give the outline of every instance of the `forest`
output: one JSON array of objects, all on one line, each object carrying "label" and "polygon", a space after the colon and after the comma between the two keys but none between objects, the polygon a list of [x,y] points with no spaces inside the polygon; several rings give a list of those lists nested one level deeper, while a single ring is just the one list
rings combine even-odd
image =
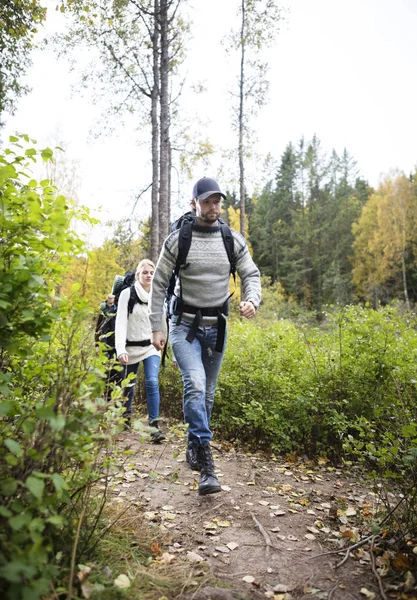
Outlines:
[{"label": "forest", "polygon": [[[231,280],[230,337],[216,393],[213,425],[217,437],[239,448],[268,457],[302,457],[349,469],[354,465],[378,496],[377,509],[366,524],[380,567],[379,581],[393,575],[402,581],[391,598],[414,598],[417,551],[417,318],[417,172],[387,172],[376,187],[370,185],[347,148],[341,153],[323,146],[318,135],[289,142],[257,189],[251,189],[248,175],[257,158],[250,154],[253,117],[267,101],[268,71],[261,51],[275,40],[285,13],[275,0],[243,0],[238,4],[229,48],[238,58],[232,120],[236,146],[230,158],[236,173],[235,184],[228,182],[222,217],[244,235],[262,277],[263,299],[254,323],[242,323],[237,314],[241,288]],[[100,598],[176,598],[188,587],[184,580],[165,595],[153,595],[152,586],[141,594],[97,581],[93,590],[83,591],[79,565],[104,564],[122,538],[110,499],[110,479],[131,454],[116,443],[123,428],[122,390],[114,385],[111,402],[105,400],[106,355],[102,346],[96,351],[94,329],[100,303],[110,294],[114,277],[133,269],[144,256],[156,260],[171,223],[173,166],[187,173],[215,152],[208,139],[194,139],[178,127],[181,98],[176,95],[189,29],[182,0],[115,0],[110,3],[64,0],[57,7],[67,21],[66,30],[51,41],[67,54],[81,47],[95,47],[98,67],[90,78],[82,73],[83,82],[99,94],[112,89],[106,115],[128,112],[142,122],[149,142],[150,208],[147,218],[123,217],[108,224],[109,235],[94,247],[77,232],[80,225],[92,230],[98,223],[82,200],[74,199],[60,159],[62,148],[42,147],[26,133],[2,138],[0,154],[1,247],[0,254],[0,592],[9,600]],[[0,117],[3,128],[21,97],[30,92],[21,80],[48,12],[39,0],[6,1],[1,9]],[[170,363],[161,373],[162,408],[167,419],[182,422],[182,387],[178,373]],[[147,538],[133,549],[120,548],[120,563],[130,550],[144,570],[157,561]],[[139,439],[144,430],[140,418],[135,426]],[[184,198],[184,212],[190,199]]]}]

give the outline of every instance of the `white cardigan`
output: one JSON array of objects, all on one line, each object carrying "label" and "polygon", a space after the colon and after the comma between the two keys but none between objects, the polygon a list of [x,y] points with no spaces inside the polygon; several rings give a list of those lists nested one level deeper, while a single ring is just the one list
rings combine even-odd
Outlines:
[{"label": "white cardigan", "polygon": [[[141,361],[153,355],[160,355],[160,352],[156,350],[152,344],[145,346],[126,346],[126,341],[141,341],[147,339],[152,340],[152,333],[148,313],[148,304],[135,303],[132,313],[128,314],[128,303],[130,296],[130,287],[121,292],[118,303],[115,330],[115,344],[117,357],[124,353],[128,354],[128,364],[134,364]],[[149,294],[140,285],[136,280],[135,285],[136,292],[142,301],[147,302]]]}]

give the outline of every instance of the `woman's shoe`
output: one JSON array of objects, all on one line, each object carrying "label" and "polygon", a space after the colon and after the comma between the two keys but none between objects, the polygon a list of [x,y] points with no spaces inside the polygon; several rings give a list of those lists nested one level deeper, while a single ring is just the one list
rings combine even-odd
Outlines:
[{"label": "woman's shoe", "polygon": [[155,432],[151,433],[151,443],[158,443],[162,441],[166,438],[165,434],[159,429],[158,428]]},{"label": "woman's shoe", "polygon": [[151,443],[158,443],[162,441],[166,438],[165,434],[159,429],[159,425],[158,421],[154,421],[149,425],[157,430],[151,433]]}]

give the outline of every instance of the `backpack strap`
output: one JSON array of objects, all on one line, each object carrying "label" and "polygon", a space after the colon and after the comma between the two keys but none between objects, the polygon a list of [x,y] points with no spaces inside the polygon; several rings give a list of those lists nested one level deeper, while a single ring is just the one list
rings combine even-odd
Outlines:
[{"label": "backpack strap", "polygon": [[131,314],[133,310],[135,304],[139,303],[140,304],[149,304],[146,302],[142,301],[139,297],[137,293],[134,285],[130,285],[130,296],[128,302],[128,314]]},{"label": "backpack strap", "polygon": [[236,286],[236,258],[234,250],[234,240],[232,232],[229,226],[225,222],[221,220],[220,223],[221,232],[224,244],[229,261],[230,265],[230,272],[233,277],[234,283]]},{"label": "backpack strap", "polygon": [[[186,262],[192,239],[192,230],[195,219],[193,213],[188,213],[182,217],[178,239],[178,252],[175,267],[170,279],[166,294],[166,311],[167,333],[167,339],[162,352],[161,365],[164,368],[166,357],[169,333],[170,303],[172,297],[174,293],[175,286],[181,267],[185,268],[189,265]],[[180,281],[180,297],[182,296],[181,285],[181,278]]]}]

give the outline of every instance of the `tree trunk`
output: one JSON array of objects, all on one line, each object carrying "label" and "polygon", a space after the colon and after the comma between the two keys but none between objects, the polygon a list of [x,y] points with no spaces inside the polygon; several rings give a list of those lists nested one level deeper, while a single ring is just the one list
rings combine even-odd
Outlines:
[{"label": "tree trunk", "polygon": [[160,72],[160,176],[159,199],[159,246],[161,247],[164,240],[167,236],[169,232],[169,217],[170,209],[169,186],[170,148],[169,130],[170,126],[169,93],[169,61],[168,20],[168,0],[160,0],[160,10],[159,14],[160,36],[161,55]]},{"label": "tree trunk", "polygon": [[154,0],[154,9],[155,13],[153,35],[152,39],[153,51],[153,84],[151,96],[151,115],[152,137],[152,179],[151,208],[151,259],[155,264],[159,256],[160,245],[159,203],[159,127],[158,110],[159,88],[159,46],[160,38],[158,21],[157,16],[159,13],[159,0]]},{"label": "tree trunk", "polygon": [[243,143],[244,125],[244,78],[245,74],[244,70],[245,66],[245,29],[246,25],[245,20],[246,15],[245,12],[246,7],[245,4],[246,0],[242,0],[241,7],[242,18],[241,25],[241,34],[240,38],[241,44],[241,59],[240,68],[239,91],[240,95],[239,102],[239,114],[238,118],[239,138],[238,152],[239,158],[239,183],[240,205],[240,231],[242,235],[245,235],[245,193],[244,170],[244,147]]}]

